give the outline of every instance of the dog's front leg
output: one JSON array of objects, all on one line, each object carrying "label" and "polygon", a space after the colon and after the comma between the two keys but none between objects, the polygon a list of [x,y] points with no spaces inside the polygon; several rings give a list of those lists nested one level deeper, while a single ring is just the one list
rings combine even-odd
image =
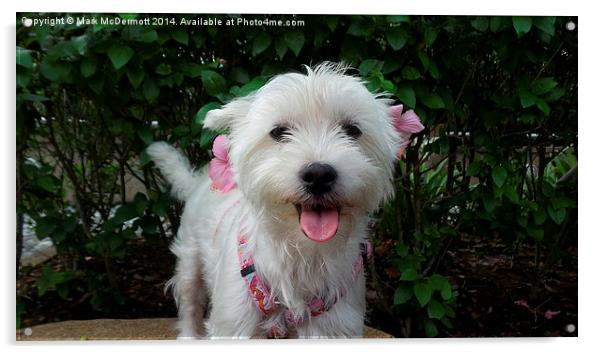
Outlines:
[{"label": "dog's front leg", "polygon": [[178,309],[178,317],[177,326],[179,339],[191,339],[200,338],[202,334],[202,324],[205,312],[207,297],[206,291],[198,255],[192,238],[183,231],[179,231],[177,240],[172,246],[172,251],[176,254],[177,258],[176,271],[174,277],[168,282],[168,286],[172,289]]},{"label": "dog's front leg", "polygon": [[257,308],[248,294],[248,290],[242,278],[238,276],[238,272],[226,272],[221,274],[221,280],[212,293],[212,304],[210,313],[205,325],[207,336],[213,339],[225,338],[230,339],[245,339],[263,336],[260,327],[262,318]]},{"label": "dog's front leg", "polygon": [[300,326],[297,330],[299,338],[360,338],[363,336],[364,320],[364,311],[356,308],[337,303],[335,307],[339,307],[338,311],[334,311],[333,307],[329,312],[308,320],[306,324]]},{"label": "dog's front leg", "polygon": [[363,335],[365,312],[365,284],[364,279],[360,277],[356,283],[349,290],[345,296],[326,312],[318,316],[310,318],[308,321],[298,328],[298,332],[299,338],[361,338]]}]

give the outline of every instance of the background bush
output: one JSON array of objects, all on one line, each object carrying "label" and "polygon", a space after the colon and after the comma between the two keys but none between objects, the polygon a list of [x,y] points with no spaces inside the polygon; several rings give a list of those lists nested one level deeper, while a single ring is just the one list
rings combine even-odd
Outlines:
[{"label": "background bush", "polygon": [[[577,93],[577,33],[564,28],[569,18],[541,17],[328,16],[247,16],[246,18],[305,21],[302,27],[254,26],[147,26],[65,25],[17,28],[17,254],[21,251],[24,214],[34,219],[37,237],[51,237],[60,255],[71,260],[68,269],[57,271],[45,266],[36,284],[41,299],[51,290],[64,299],[83,287],[93,308],[105,314],[123,302],[115,261],[127,256],[130,242],[139,236],[167,244],[178,227],[181,206],[172,199],[143,151],[152,141],[165,140],[180,147],[199,166],[210,160],[209,146],[216,133],[201,128],[206,112],[262,86],[273,74],[302,70],[302,65],[326,61],[345,61],[356,67],[370,90],[388,92],[405,106],[416,110],[428,129],[418,135],[397,168],[397,198],[382,211],[374,228],[376,245],[395,251],[375,263],[375,281],[386,296],[382,305],[395,319],[403,336],[436,336],[441,328],[454,326],[454,305],[457,294],[440,264],[460,234],[485,239],[499,237],[516,252],[526,244],[535,247],[532,296],[537,296],[541,279],[563,256],[567,239],[576,237]],[[397,280],[383,284],[377,275],[390,266],[398,270]],[[134,181],[141,186],[139,193],[129,196],[126,186]],[[103,15],[125,19],[150,17],[142,15]],[[169,16],[176,20],[199,18],[192,15]],[[216,15],[224,21],[238,16]]]}]

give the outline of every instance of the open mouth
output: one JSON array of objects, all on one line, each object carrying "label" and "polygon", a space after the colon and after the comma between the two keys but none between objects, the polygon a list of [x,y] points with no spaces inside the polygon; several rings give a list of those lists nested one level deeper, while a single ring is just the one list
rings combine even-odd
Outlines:
[{"label": "open mouth", "polygon": [[340,208],[331,206],[321,205],[308,205],[294,204],[299,214],[299,222],[302,232],[311,240],[317,242],[327,242],[335,236],[339,226]]}]

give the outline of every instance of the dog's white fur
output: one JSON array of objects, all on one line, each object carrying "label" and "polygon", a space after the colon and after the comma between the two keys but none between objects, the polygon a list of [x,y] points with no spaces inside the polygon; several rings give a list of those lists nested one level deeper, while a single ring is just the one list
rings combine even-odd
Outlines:
[{"label": "dog's white fur", "polygon": [[[179,311],[178,327],[181,338],[197,338],[203,332],[211,338],[238,338],[265,337],[268,328],[283,321],[282,308],[286,307],[299,315],[303,314],[310,299],[316,296],[331,300],[338,294],[345,294],[327,313],[309,319],[289,334],[300,337],[362,337],[365,309],[365,281],[363,276],[353,280],[352,265],[358,255],[360,241],[366,238],[369,217],[393,192],[392,184],[393,164],[401,142],[393,127],[387,98],[370,93],[358,78],[344,74],[346,67],[327,63],[307,70],[307,74],[291,73],[277,76],[256,92],[208,113],[203,125],[210,129],[229,129],[229,156],[238,187],[228,193],[211,190],[207,171],[195,172],[183,156],[166,143],[154,143],[147,151],[173,187],[174,194],[186,203],[177,237],[171,248],[177,257],[176,273],[171,282]],[[299,216],[292,203],[308,200],[299,177],[299,171],[310,163],[320,161],[332,165],[339,175],[331,199],[341,207],[339,228],[335,237],[324,243],[317,243],[307,238],[300,229]],[[237,250],[237,237],[243,230],[247,235],[258,273],[281,303],[279,312],[265,320],[256,307],[241,276]],[[292,128],[289,140],[277,143],[268,133],[279,123]],[[347,136],[340,126],[351,121],[361,129],[362,135],[356,140]],[[204,315],[206,302],[210,304],[206,321]]]}]

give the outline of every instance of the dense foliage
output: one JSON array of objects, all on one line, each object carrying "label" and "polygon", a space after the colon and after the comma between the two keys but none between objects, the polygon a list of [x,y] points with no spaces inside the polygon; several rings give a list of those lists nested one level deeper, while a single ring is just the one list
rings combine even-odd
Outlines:
[{"label": "dense foliage", "polygon": [[[457,295],[440,264],[459,235],[485,238],[500,237],[515,251],[525,244],[536,246],[533,297],[538,293],[537,284],[552,264],[563,258],[563,244],[576,235],[577,95],[577,33],[565,27],[570,18],[539,17],[332,16],[245,16],[258,19],[302,21],[295,26],[273,26],[265,21],[247,26],[179,25],[181,19],[196,20],[196,15],[179,15],[161,25],[60,24],[17,28],[17,173],[18,253],[20,249],[24,214],[35,220],[38,238],[51,237],[61,255],[72,260],[70,269],[58,271],[45,267],[37,284],[40,297],[53,290],[66,300],[76,290],[89,294],[88,301],[101,313],[123,302],[113,261],[128,255],[128,243],[142,230],[141,237],[169,241],[178,225],[181,206],[173,201],[143,151],[152,141],[166,140],[182,148],[197,166],[209,161],[208,148],[216,133],[201,128],[206,112],[262,86],[270,76],[327,60],[344,61],[356,67],[370,90],[387,92],[420,115],[427,129],[415,138],[396,174],[397,198],[378,215],[374,244],[396,250],[376,262],[377,271],[370,281],[385,297],[383,306],[396,320],[404,336],[436,336],[441,328],[454,326],[454,303]],[[383,268],[392,266],[398,270],[397,279],[392,282],[378,276]],[[125,186],[133,181],[141,185],[140,192],[130,197]],[[148,15],[104,15],[111,18],[142,19]],[[203,17],[235,20],[240,17],[220,15]]]}]

